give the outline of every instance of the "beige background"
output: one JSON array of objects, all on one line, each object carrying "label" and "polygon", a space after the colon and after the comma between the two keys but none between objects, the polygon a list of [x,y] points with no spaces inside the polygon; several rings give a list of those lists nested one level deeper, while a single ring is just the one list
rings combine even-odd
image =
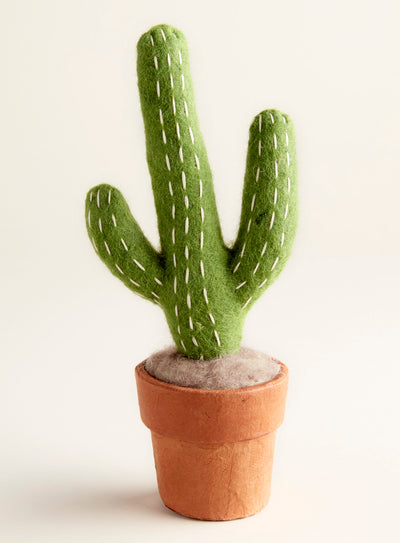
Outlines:
[{"label": "beige background", "polygon": [[[0,4],[0,150],[0,229],[2,333],[0,372],[1,539],[9,542],[108,542],[176,540],[211,541],[264,538],[275,542],[348,542],[396,541],[400,537],[397,519],[400,442],[398,433],[400,228],[398,208],[400,195],[399,129],[400,125],[399,10],[397,1],[313,0],[222,2],[90,0],[48,1],[19,0]],[[208,147],[225,239],[233,241],[238,223],[248,130],[252,118],[262,109],[276,107],[290,114],[297,128],[300,193],[300,226],[292,258],[284,274],[249,314],[243,342],[283,359],[292,373],[286,421],[279,434],[271,504],[263,513],[244,521],[220,524],[192,522],[164,510],[156,493],[149,435],[139,420],[133,376],[133,365],[171,341],[161,310],[133,295],[97,260],[85,233],[83,207],[85,192],[97,182],[110,182],[123,190],[139,223],[156,245],[157,234],[135,75],[135,44],[142,32],[161,21],[180,27],[188,37],[201,126]]]}]

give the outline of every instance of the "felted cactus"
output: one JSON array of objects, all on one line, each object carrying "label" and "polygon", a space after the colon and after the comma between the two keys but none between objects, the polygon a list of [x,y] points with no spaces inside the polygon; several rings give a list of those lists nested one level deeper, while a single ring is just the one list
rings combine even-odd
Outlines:
[{"label": "felted cactus", "polygon": [[294,238],[297,221],[297,198],[295,140],[292,122],[287,115],[275,110],[265,110],[258,115],[251,124],[239,231],[233,247],[227,247],[223,240],[215,200],[211,172],[196,113],[186,40],[181,31],[166,25],[160,25],[152,28],[140,38],[138,45],[138,83],[146,135],[147,159],[151,176],[160,233],[161,251],[157,252],[148,241],[132,215],[122,194],[114,187],[104,184],[91,188],[86,198],[86,219],[88,234],[97,253],[110,270],[130,289],[162,307],[177,348],[191,359],[208,359],[239,351],[245,316],[254,303],[277,277],[287,261]]}]

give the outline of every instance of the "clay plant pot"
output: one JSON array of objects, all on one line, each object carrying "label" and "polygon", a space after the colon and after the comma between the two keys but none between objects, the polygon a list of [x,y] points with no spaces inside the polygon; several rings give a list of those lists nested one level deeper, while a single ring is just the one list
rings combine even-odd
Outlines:
[{"label": "clay plant pot", "polygon": [[141,362],[135,369],[141,418],[143,422],[151,431],[158,486],[161,499],[168,508],[185,516],[205,520],[230,520],[250,516],[263,509],[269,501],[275,437],[276,431],[283,421],[288,381],[288,369],[280,362],[281,371],[273,380],[258,385],[235,389],[215,390],[196,389],[168,384],[149,375]]}]

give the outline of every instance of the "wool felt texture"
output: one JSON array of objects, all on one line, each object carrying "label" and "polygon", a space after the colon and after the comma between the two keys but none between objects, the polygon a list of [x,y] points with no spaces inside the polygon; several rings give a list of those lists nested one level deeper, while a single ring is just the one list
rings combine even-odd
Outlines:
[{"label": "wool felt texture", "polygon": [[232,389],[245,387],[267,382],[277,376],[280,371],[280,364],[267,354],[251,349],[242,347],[238,353],[228,355],[222,358],[217,358],[210,360],[192,360],[183,355],[174,347],[169,347],[153,354],[145,362],[145,368],[148,373],[159,380],[175,385],[203,389]]},{"label": "wool felt texture", "polygon": [[160,237],[161,249],[158,253],[146,238],[132,215],[122,194],[114,187],[104,184],[91,188],[86,199],[86,226],[95,251],[112,272],[132,290],[162,307],[178,350],[191,359],[211,359],[239,351],[245,316],[254,303],[279,274],[288,258],[294,238],[297,221],[297,180],[294,129],[290,117],[276,110],[267,110],[258,114],[251,125],[239,232],[233,247],[227,247],[223,241],[212,182],[212,176],[196,113],[186,39],[180,31],[167,25],[160,25],[152,28],[140,38],[137,48],[138,84],[146,137],[147,159],[152,181]]}]

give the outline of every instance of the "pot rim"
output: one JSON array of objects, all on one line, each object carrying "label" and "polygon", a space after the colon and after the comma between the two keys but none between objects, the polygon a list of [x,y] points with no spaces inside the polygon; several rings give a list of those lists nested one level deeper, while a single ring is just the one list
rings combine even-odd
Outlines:
[{"label": "pot rim", "polygon": [[213,389],[207,389],[190,387],[173,384],[156,378],[147,372],[145,365],[147,359],[140,363],[135,368],[135,372],[150,383],[156,386],[170,390],[176,390],[181,393],[185,391],[192,394],[199,394],[203,395],[208,394],[218,395],[219,394],[234,393],[241,392],[239,393],[249,392],[247,393],[257,392],[278,385],[281,381],[285,381],[288,377],[288,369],[285,364],[278,360],[279,359],[271,358],[280,365],[280,371],[275,377],[267,381],[253,385],[235,388]]}]

